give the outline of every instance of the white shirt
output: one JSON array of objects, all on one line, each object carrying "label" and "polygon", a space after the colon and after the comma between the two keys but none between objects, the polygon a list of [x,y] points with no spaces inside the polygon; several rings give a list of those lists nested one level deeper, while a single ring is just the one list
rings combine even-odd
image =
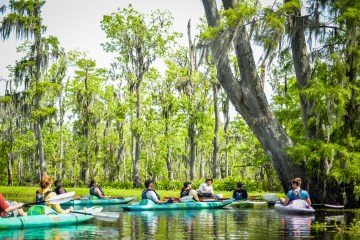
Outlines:
[{"label": "white shirt", "polygon": [[154,191],[147,191],[146,194],[147,199],[151,200],[156,203],[156,202],[160,200],[161,199],[158,199]]},{"label": "white shirt", "polygon": [[201,184],[200,185],[198,189],[198,192],[201,193],[209,193],[214,194],[213,189],[213,188],[210,184],[210,186],[206,184],[208,183],[203,183]]}]

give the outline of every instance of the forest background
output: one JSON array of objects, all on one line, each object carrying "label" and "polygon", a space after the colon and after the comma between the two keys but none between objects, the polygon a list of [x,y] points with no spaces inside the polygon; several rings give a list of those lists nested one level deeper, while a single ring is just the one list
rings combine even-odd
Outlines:
[{"label": "forest background", "polygon": [[[223,8],[218,10],[216,1],[203,1],[206,18],[199,22],[193,35],[191,22],[187,23],[186,44],[178,44],[181,34],[172,29],[173,16],[165,10],[155,10],[148,14],[140,13],[130,5],[103,16],[100,25],[108,40],[101,43],[104,51],[112,54],[113,62],[104,68],[97,67],[96,58],[92,59],[84,51],[63,49],[56,36],[48,36],[41,15],[45,1],[35,0],[10,1],[2,7],[3,15],[1,33],[4,41],[13,36],[26,40],[18,47],[21,57],[9,68],[10,74],[5,80],[5,95],[0,98],[1,115],[0,180],[3,185],[35,185],[44,174],[63,179],[67,186],[85,186],[94,177],[104,185],[120,188],[141,187],[145,178],[155,179],[160,189],[178,189],[185,180],[201,182],[208,177],[216,178],[219,189],[232,190],[236,181],[244,181],[250,189],[273,191],[287,188],[288,181],[295,176],[303,176],[305,188],[320,190],[318,200],[326,198],[336,201],[346,192],[348,202],[355,204],[358,200],[359,164],[358,78],[359,3],[350,1],[285,1],[264,7],[256,1],[222,1]],[[264,93],[265,81],[271,86],[273,94],[269,105]],[[261,49],[262,55],[255,60],[252,49]],[[231,108],[242,114],[230,117]]]}]

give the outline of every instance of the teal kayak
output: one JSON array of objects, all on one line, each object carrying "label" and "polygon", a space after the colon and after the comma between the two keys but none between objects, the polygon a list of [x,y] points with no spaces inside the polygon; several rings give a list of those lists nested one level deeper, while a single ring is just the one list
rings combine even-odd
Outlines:
[{"label": "teal kayak", "polygon": [[72,200],[68,202],[60,204],[64,206],[85,205],[111,205],[122,204],[126,204],[130,202],[135,199],[137,198],[135,197],[128,197],[130,198],[116,199],[86,199]]},{"label": "teal kayak", "polygon": [[42,205],[32,206],[34,207],[29,208],[28,212],[28,216],[15,217],[5,218],[0,218],[0,230],[13,229],[33,228],[44,227],[54,227],[68,225],[75,225],[84,222],[93,218],[93,215],[73,214],[59,214],[50,208]]},{"label": "teal kayak", "polygon": [[221,201],[215,202],[217,201],[209,202],[193,202],[179,203],[175,203],[157,204],[152,201],[147,199],[144,199],[140,201],[138,205],[132,205],[120,206],[122,207],[124,211],[147,211],[168,210],[186,210],[193,209],[191,210],[204,209],[212,209],[221,208],[227,205],[228,205],[234,201],[234,199],[230,199],[225,201],[219,202]]}]

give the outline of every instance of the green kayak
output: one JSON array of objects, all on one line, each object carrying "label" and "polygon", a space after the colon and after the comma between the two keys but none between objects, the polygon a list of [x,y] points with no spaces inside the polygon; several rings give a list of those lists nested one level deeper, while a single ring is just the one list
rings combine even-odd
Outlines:
[{"label": "green kayak", "polygon": [[32,206],[28,211],[28,216],[4,218],[0,218],[0,230],[11,229],[35,228],[42,227],[54,227],[68,225],[75,225],[84,222],[93,218],[93,215],[73,214],[59,214],[50,208],[46,206],[40,205]]},{"label": "green kayak", "polygon": [[64,203],[60,204],[64,206],[85,205],[109,205],[124,204],[128,203],[137,198],[135,197],[128,197],[130,198],[116,199],[88,199],[72,200],[68,202]]},{"label": "green kayak", "polygon": [[120,206],[122,207],[124,211],[144,211],[165,210],[186,210],[193,209],[191,210],[204,209],[212,209],[221,208],[233,202],[234,200],[235,199],[230,199],[225,201],[219,202],[221,201],[215,202],[217,201],[209,202],[196,202],[178,203],[156,204],[152,201],[147,199],[144,199],[140,201],[138,205],[132,205]]}]

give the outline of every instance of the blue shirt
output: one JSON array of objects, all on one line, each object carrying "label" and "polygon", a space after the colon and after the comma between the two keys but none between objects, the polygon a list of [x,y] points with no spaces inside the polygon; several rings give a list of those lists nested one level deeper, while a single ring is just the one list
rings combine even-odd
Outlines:
[{"label": "blue shirt", "polygon": [[302,199],[305,200],[309,198],[309,195],[307,191],[303,190],[298,191],[296,190],[289,190],[287,194],[287,198],[288,197],[290,201],[298,199]]}]

